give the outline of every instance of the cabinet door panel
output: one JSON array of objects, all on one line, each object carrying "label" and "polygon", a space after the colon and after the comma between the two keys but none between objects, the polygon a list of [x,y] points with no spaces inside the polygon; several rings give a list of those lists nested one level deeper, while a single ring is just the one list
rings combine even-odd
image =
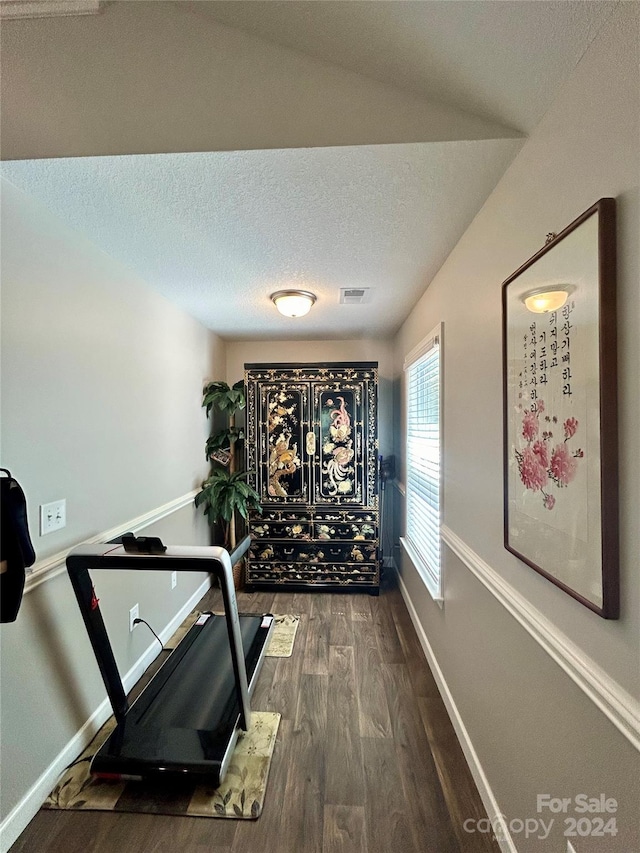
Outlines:
[{"label": "cabinet door panel", "polygon": [[286,502],[290,501],[304,503],[309,502],[309,485],[308,466],[304,465],[302,459],[305,437],[308,430],[308,384],[292,384],[284,388],[282,383],[262,385],[260,389],[260,444],[261,450],[260,457],[259,490],[263,504]]},{"label": "cabinet door panel", "polygon": [[314,497],[316,502],[362,503],[364,482],[362,428],[362,387],[360,383],[329,384],[314,383],[314,421],[318,430],[318,445],[314,468]]}]

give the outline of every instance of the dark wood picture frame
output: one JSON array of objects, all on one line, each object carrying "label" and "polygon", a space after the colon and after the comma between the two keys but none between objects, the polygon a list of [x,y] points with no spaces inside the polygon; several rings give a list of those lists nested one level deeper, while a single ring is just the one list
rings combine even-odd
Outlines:
[{"label": "dark wood picture frame", "polygon": [[[558,234],[549,236],[547,244],[518,269],[502,284],[504,472],[504,545],[511,553],[603,618],[617,619],[619,610],[618,481],[616,313],[616,211],[614,198],[602,198]],[[531,297],[552,298],[549,291],[567,293],[565,305],[554,310],[531,307]]]}]

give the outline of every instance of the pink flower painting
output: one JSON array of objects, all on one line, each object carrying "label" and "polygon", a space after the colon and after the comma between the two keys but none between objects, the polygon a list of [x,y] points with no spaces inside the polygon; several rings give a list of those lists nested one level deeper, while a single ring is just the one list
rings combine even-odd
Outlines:
[{"label": "pink flower painting", "polygon": [[524,412],[522,426],[522,434],[525,440],[528,442],[532,441],[538,434],[539,429],[538,414],[536,410]]},{"label": "pink flower painting", "polygon": [[523,451],[520,466],[520,473],[521,479],[526,488],[533,491],[542,490],[548,481],[548,474],[546,469],[540,462],[538,457],[531,447],[526,447]]},{"label": "pink flower painting", "polygon": [[[550,448],[554,433],[545,429],[540,436],[539,416],[545,411],[544,401],[540,400],[522,414],[522,437],[526,443],[522,449],[514,449],[515,456],[521,481],[526,489],[541,494],[543,507],[548,510],[553,510],[556,504],[556,496],[550,492],[553,487],[560,489],[568,486],[575,478],[578,468],[578,460],[584,458],[583,449],[572,450],[568,443],[577,434],[579,423],[575,417],[569,417],[563,422],[564,441]],[[557,422],[557,417],[546,416],[545,421]]]},{"label": "pink flower painting", "polygon": [[547,443],[544,441],[536,441],[534,444],[532,449],[542,467],[547,468],[549,463],[548,458],[548,452]]},{"label": "pink flower painting", "polygon": [[545,508],[549,509],[553,509],[556,499],[552,494],[546,494],[543,501]]},{"label": "pink flower painting", "polygon": [[567,486],[573,479],[575,475],[577,466],[577,460],[570,452],[566,444],[562,443],[555,447],[551,456],[550,467],[551,475],[560,486]]},{"label": "pink flower painting", "polygon": [[578,425],[578,421],[572,417],[567,419],[564,423],[564,430],[565,440],[571,438],[575,435]]}]

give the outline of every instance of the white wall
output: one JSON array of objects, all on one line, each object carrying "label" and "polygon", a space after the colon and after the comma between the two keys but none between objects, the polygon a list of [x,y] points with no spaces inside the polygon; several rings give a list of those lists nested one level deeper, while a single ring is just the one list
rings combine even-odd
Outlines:
[{"label": "white wall", "polygon": [[86,536],[138,515],[197,487],[206,468],[203,449],[208,427],[200,409],[202,388],[215,364],[223,364],[223,347],[215,336],[90,244],[58,222],[46,209],[3,180],[2,189],[3,352],[2,367],[2,450],[4,463],[20,478],[29,500],[31,530],[37,532],[37,504],[61,498],[67,498],[67,529],[36,542],[39,557],[46,556]]},{"label": "white wall", "polygon": [[[639,344],[640,300],[639,278],[640,166],[638,53],[638,4],[621,3],[411,314],[396,338],[396,371],[401,374],[403,358],[438,321],[444,321],[444,524],[471,552],[468,563],[488,565],[533,615],[543,614],[554,637],[567,640],[597,680],[602,670],[614,681],[608,687],[637,714],[640,691],[640,524]],[[501,283],[544,244],[546,233],[561,230],[600,197],[615,196],[618,201],[619,320],[621,619],[604,621],[534,572],[503,548],[501,304]],[[638,818],[640,755],[624,736],[496,599],[457,555],[443,547],[445,603],[442,610],[432,602],[409,560],[401,556],[401,576],[425,641],[430,644],[499,807],[508,818],[536,818],[536,795],[606,794],[619,800],[617,838],[574,838],[576,851],[627,851],[640,849]],[[557,818],[548,841],[513,836],[519,851],[565,851],[561,818]]]},{"label": "white wall", "polygon": [[[208,430],[201,399],[203,383],[225,369],[224,345],[218,338],[149,289],[147,285],[65,226],[40,205],[3,180],[2,189],[2,463],[19,480],[27,495],[30,529],[39,563],[79,542],[122,525],[187,495],[184,507],[146,530],[176,544],[207,544],[210,532],[203,516],[197,515],[188,496],[208,473],[203,447]],[[1,807],[3,819],[15,808],[106,696],[66,572],[33,588],[25,596],[16,623],[1,625],[2,743]],[[116,573],[94,579],[121,672],[125,674],[155,641],[142,625],[129,635],[127,610],[138,601],[141,615],[160,633],[207,579],[204,575],[183,575],[172,592],[169,578],[159,574],[138,577]],[[66,529],[40,538],[37,514],[39,504],[63,497],[67,502]],[[3,833],[3,846],[13,834],[20,818]]]},{"label": "white wall", "polygon": [[[207,3],[119,2],[107,4],[100,15],[70,18],[4,21],[2,28],[3,95],[2,157],[12,159],[91,155],[258,149],[418,142],[469,139],[519,138],[519,133],[444,105],[439,104],[220,24],[206,13]],[[37,110],[24,110],[25,100],[38,105]]]}]

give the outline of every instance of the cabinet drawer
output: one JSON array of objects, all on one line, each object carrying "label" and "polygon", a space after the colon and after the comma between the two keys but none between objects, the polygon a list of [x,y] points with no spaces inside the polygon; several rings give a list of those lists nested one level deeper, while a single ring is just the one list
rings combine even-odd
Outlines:
[{"label": "cabinet drawer", "polygon": [[270,540],[266,542],[255,541],[250,547],[250,559],[265,562],[318,563],[330,562],[355,564],[375,562],[377,555],[377,542],[352,542],[346,543],[334,541],[324,543],[314,542],[307,543],[290,541],[284,542]]},{"label": "cabinet drawer", "polygon": [[323,556],[316,543],[307,543],[290,540],[285,542],[271,539],[267,542],[257,541],[250,546],[250,557],[259,561],[312,562],[319,562]]},{"label": "cabinet drawer", "polygon": [[332,564],[303,565],[290,563],[266,563],[259,562],[250,564],[247,573],[247,583],[295,584],[299,583],[312,584],[331,584],[344,586],[355,585],[371,586],[379,583],[379,576],[377,568],[372,566],[365,566],[361,568]]},{"label": "cabinet drawer", "polygon": [[293,539],[308,540],[312,538],[312,524],[307,520],[286,520],[252,522],[250,528],[250,533],[252,538],[258,540],[262,539],[266,540],[277,539]]},{"label": "cabinet drawer", "polygon": [[301,508],[294,508],[274,509],[264,508],[262,514],[251,514],[251,524],[259,524],[263,522],[284,522],[288,523],[303,522],[311,522],[312,518],[312,514],[308,508],[305,507]]},{"label": "cabinet drawer", "polygon": [[348,523],[342,522],[332,522],[328,520],[315,520],[313,530],[313,538],[320,541],[343,540],[352,540],[356,541],[377,539],[377,528],[375,523],[369,521]]},{"label": "cabinet drawer", "polygon": [[317,543],[317,555],[320,562],[326,561],[355,564],[375,561],[377,557],[377,543],[373,542],[355,542],[343,543],[335,540],[324,543]]},{"label": "cabinet drawer", "polygon": [[378,520],[378,513],[374,510],[356,510],[333,508],[317,509],[314,512],[314,520],[322,522],[338,522],[347,523],[345,522],[358,523],[367,522],[376,524]]}]

